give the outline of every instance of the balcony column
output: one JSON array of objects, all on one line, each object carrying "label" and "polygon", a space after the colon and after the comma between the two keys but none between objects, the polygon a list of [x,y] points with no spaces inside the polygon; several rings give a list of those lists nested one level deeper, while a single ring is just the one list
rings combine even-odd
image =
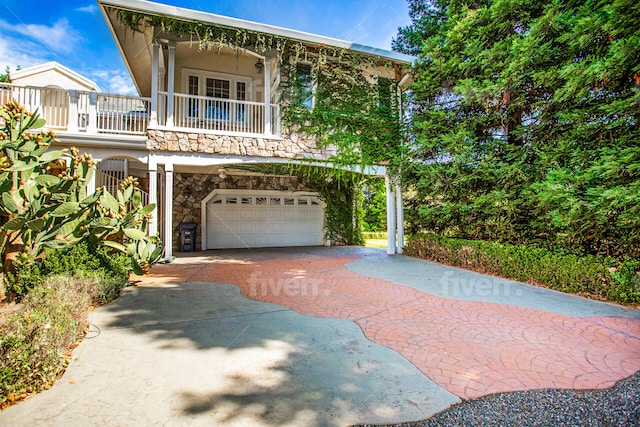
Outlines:
[{"label": "balcony column", "polygon": [[85,197],[91,195],[93,195],[96,191],[96,182],[97,164],[90,169],[89,176],[87,180],[85,189],[86,191]]},{"label": "balcony column", "polygon": [[269,57],[265,56],[264,60],[265,64],[264,69],[264,94],[265,114],[264,133],[267,135],[272,135],[272,131],[271,124],[272,120],[271,115],[271,107],[270,103],[271,99],[271,60]]},{"label": "balcony column", "polygon": [[173,177],[174,165],[168,162],[165,166],[165,192],[164,235],[165,258],[172,258],[173,230]]},{"label": "balcony column", "polygon": [[97,102],[98,94],[95,92],[91,92],[89,95],[88,121],[86,132],[94,134],[97,133],[98,129],[97,125],[98,121],[98,115]]},{"label": "balcony column", "polygon": [[395,206],[396,203],[394,191],[394,183],[391,176],[385,174],[386,194],[386,202],[387,224],[388,243],[387,250],[387,254],[390,255],[396,253],[396,220],[395,215],[396,211]]},{"label": "balcony column", "polygon": [[396,251],[398,254],[402,254],[404,245],[404,222],[403,201],[401,181],[399,175],[396,178],[396,215],[397,237],[397,247]]},{"label": "balcony column", "polygon": [[77,133],[78,131],[78,90],[69,90],[68,95],[69,93],[69,105],[67,129],[68,132]]},{"label": "balcony column", "polygon": [[176,41],[170,41],[168,45],[168,71],[167,94],[167,115],[166,126],[170,127],[174,127],[174,86],[175,64],[175,59]]},{"label": "balcony column", "polygon": [[149,156],[148,162],[149,196],[149,204],[154,204],[155,207],[151,213],[151,218],[148,225],[149,235],[155,237],[158,233],[158,183],[157,164],[155,160],[152,156]]},{"label": "balcony column", "polygon": [[149,126],[157,126],[158,122],[157,112],[158,110],[158,88],[159,66],[159,54],[160,44],[154,39],[152,43],[152,70],[151,93],[151,108],[149,120]]}]

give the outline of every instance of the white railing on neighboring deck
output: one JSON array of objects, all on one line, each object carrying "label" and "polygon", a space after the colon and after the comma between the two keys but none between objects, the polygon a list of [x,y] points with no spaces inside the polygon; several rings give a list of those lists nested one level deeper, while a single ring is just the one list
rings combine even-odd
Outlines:
[{"label": "white railing on neighboring deck", "polygon": [[[173,126],[180,128],[185,128],[197,130],[255,134],[268,134],[278,135],[280,127],[279,114],[279,105],[270,104],[271,114],[270,129],[267,131],[265,109],[265,103],[248,101],[242,101],[183,94],[174,94]],[[160,92],[158,106],[158,121],[161,126],[167,126],[167,92]]]},{"label": "white railing on neighboring deck", "polygon": [[[31,111],[37,110],[46,121],[46,127],[60,132],[101,133],[131,135],[145,135],[151,118],[151,98],[146,98],[53,88],[21,86],[8,83],[0,83],[0,105],[14,99]],[[157,108],[157,124],[163,127],[193,130],[266,135],[280,135],[280,107],[276,104],[269,104],[270,119],[266,113],[266,103],[180,94],[174,94],[173,113],[173,124],[168,121],[168,96],[166,92],[159,92]]]},{"label": "white railing on neighboring deck", "polygon": [[147,129],[148,115],[150,108],[150,98],[144,98],[65,89],[22,86],[6,83],[0,83],[0,103],[3,104],[11,100],[15,100],[31,111],[38,110],[40,116],[46,120],[46,127],[58,131],[94,133],[112,133],[134,135],[144,135]]}]

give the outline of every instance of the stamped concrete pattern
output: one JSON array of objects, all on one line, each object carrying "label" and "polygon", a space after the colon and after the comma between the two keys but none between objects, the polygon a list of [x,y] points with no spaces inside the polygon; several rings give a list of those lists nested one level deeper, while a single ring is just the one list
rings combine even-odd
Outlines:
[{"label": "stamped concrete pattern", "polygon": [[290,253],[272,252],[272,256],[241,264],[223,264],[201,268],[196,274],[199,279],[214,280],[237,285],[248,298],[278,304],[312,316],[348,319],[358,324],[369,339],[399,352],[430,378],[464,400],[493,393],[544,388],[597,389],[607,388],[640,370],[640,319],[628,318],[590,317],[582,318],[511,305],[449,299],[428,294],[407,286],[398,285],[386,280],[362,276],[346,269],[345,265],[359,259],[334,252],[330,257],[326,254],[294,256]]},{"label": "stamped concrete pattern", "polygon": [[497,392],[549,388],[585,389],[606,388],[640,370],[640,311],[598,302],[402,256],[386,256],[382,250],[334,247],[186,253],[170,264],[154,266],[150,275],[139,279],[136,287],[128,287],[122,297],[90,314],[91,332],[76,350],[66,373],[53,388],[0,413],[0,425],[105,425],[342,426],[355,423],[390,423],[427,418],[457,402]]}]

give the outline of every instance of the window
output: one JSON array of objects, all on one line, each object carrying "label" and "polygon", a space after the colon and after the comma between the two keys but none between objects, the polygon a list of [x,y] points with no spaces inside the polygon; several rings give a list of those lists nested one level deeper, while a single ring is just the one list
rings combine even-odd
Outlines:
[{"label": "window", "polygon": [[206,96],[218,98],[229,99],[230,97],[230,81],[221,79],[207,78],[206,81]]},{"label": "window", "polygon": [[[241,101],[250,101],[252,97],[252,78],[243,76],[190,69],[183,69],[183,89],[189,95],[199,96],[199,99],[189,98],[186,105],[188,117],[241,122],[246,121],[246,105]],[[240,103],[230,102],[232,100],[240,101]]]},{"label": "window", "polygon": [[[191,75],[188,78],[188,85],[187,90],[189,95],[199,95],[199,77]],[[190,117],[196,117],[198,114],[198,105],[197,107],[198,100],[190,98],[189,97],[188,113]]]},{"label": "window", "polygon": [[314,94],[314,83],[311,71],[311,66],[306,64],[297,64],[296,69],[296,78],[297,82],[296,89],[296,93],[294,93],[295,100],[302,106],[311,109],[313,108],[315,103]]},{"label": "window", "polygon": [[394,86],[392,80],[385,78],[380,77],[377,79],[378,103],[379,111],[384,114],[391,114],[392,110],[394,93]]}]

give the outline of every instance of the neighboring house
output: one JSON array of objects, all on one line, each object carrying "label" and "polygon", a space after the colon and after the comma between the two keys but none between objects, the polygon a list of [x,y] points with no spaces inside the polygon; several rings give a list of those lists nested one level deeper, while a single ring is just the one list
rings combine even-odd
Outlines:
[{"label": "neighboring house", "polygon": [[27,86],[53,88],[72,90],[100,92],[100,89],[96,83],[72,70],[54,61],[14,71],[12,71],[10,75],[12,83],[21,86]]},{"label": "neighboring house", "polygon": [[[100,161],[100,170],[112,177],[137,176],[148,194],[149,202],[158,204],[150,229],[151,234],[160,233],[168,257],[184,243],[179,240],[180,223],[196,223],[198,228],[197,237],[191,244],[197,250],[229,248],[324,245],[324,206],[318,195],[303,186],[295,177],[266,175],[234,169],[233,165],[283,163],[312,159],[323,160],[332,154],[331,148],[317,150],[315,140],[307,135],[285,130],[281,118],[282,107],[277,90],[288,79],[282,64],[307,66],[314,57],[327,61],[328,52],[341,55],[365,58],[372,65],[362,68],[372,80],[385,79],[406,84],[412,58],[405,55],[287,29],[140,0],[99,0],[99,4],[141,97],[102,94],[95,85],[73,86],[72,82],[91,83],[61,66],[57,67],[67,78],[66,101],[41,105],[40,112],[53,119],[46,124],[56,131],[61,144],[78,146]],[[387,176],[387,211],[390,253],[401,251],[403,238],[402,203],[399,183]],[[44,88],[38,97],[27,95],[29,83],[21,84],[15,73],[12,84],[1,86],[23,97],[18,101],[32,105],[47,96]],[[303,102],[313,109],[313,81],[309,79],[309,97]],[[374,167],[366,172],[382,176],[386,174],[385,167]],[[56,84],[54,79],[40,82],[42,87]],[[199,38],[186,32],[197,27]],[[134,27],[141,22],[163,24]]]}]

